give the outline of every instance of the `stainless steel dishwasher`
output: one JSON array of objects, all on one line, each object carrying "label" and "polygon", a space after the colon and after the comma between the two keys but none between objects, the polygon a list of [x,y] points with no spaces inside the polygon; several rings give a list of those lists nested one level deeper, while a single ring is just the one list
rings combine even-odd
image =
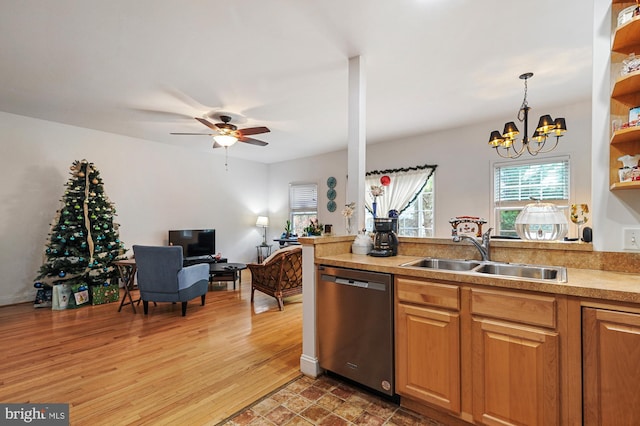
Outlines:
[{"label": "stainless steel dishwasher", "polygon": [[317,315],[318,353],[320,367],[389,396],[394,396],[393,315],[393,275],[324,266],[320,265],[317,272],[318,276],[316,292]]}]

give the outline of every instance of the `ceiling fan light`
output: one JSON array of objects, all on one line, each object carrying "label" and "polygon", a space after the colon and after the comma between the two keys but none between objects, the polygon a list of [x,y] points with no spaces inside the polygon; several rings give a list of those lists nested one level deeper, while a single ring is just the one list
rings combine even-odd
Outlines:
[{"label": "ceiling fan light", "polygon": [[509,122],[505,124],[504,129],[502,135],[505,138],[512,139],[516,138],[514,137],[519,134],[519,131],[514,122]]},{"label": "ceiling fan light", "polygon": [[544,115],[540,117],[538,125],[536,129],[539,132],[545,134],[549,133],[549,132],[555,128],[555,126],[554,122],[550,116],[551,115]]},{"label": "ceiling fan light", "polygon": [[496,147],[501,144],[504,140],[504,139],[500,133],[496,130],[495,130],[491,132],[490,137],[488,144],[493,147]]},{"label": "ceiling fan light", "polygon": [[228,147],[236,143],[238,139],[234,136],[228,135],[217,135],[213,137],[216,142],[220,145],[224,147]]}]

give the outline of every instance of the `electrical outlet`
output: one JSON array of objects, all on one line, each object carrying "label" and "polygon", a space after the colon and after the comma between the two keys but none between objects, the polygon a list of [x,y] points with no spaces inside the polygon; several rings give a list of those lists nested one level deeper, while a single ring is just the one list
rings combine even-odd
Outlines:
[{"label": "electrical outlet", "polygon": [[640,228],[624,228],[623,231],[623,249],[628,250],[640,250]]}]

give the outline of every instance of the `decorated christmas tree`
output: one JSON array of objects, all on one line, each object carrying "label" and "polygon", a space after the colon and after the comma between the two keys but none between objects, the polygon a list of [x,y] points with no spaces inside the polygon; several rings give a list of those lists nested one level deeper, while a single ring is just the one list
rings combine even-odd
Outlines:
[{"label": "decorated christmas tree", "polygon": [[41,289],[62,284],[68,284],[74,293],[87,290],[87,295],[92,295],[91,286],[107,287],[115,284],[117,292],[117,269],[113,266],[114,261],[123,257],[125,245],[119,240],[118,224],[114,222],[115,208],[104,192],[103,182],[98,171],[92,163],[83,160],[74,162],[71,168],[71,177],[66,184],[66,189],[61,200],[63,207],[56,212],[56,216],[51,226],[50,239],[45,249],[46,259],[39,271],[35,287]]}]

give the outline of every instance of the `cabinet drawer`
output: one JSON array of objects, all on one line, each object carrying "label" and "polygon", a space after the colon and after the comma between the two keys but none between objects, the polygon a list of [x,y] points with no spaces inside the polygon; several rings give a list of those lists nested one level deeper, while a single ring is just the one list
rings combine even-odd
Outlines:
[{"label": "cabinet drawer", "polygon": [[455,285],[450,285],[404,278],[396,278],[396,293],[398,301],[418,304],[436,306],[454,310],[460,310],[459,293],[459,287]]},{"label": "cabinet drawer", "polygon": [[471,294],[471,310],[472,314],[501,319],[509,320],[515,322],[534,325],[551,328],[556,328],[557,322],[557,317],[556,300],[554,297],[534,295],[511,292],[496,291],[479,289],[472,289]]}]

